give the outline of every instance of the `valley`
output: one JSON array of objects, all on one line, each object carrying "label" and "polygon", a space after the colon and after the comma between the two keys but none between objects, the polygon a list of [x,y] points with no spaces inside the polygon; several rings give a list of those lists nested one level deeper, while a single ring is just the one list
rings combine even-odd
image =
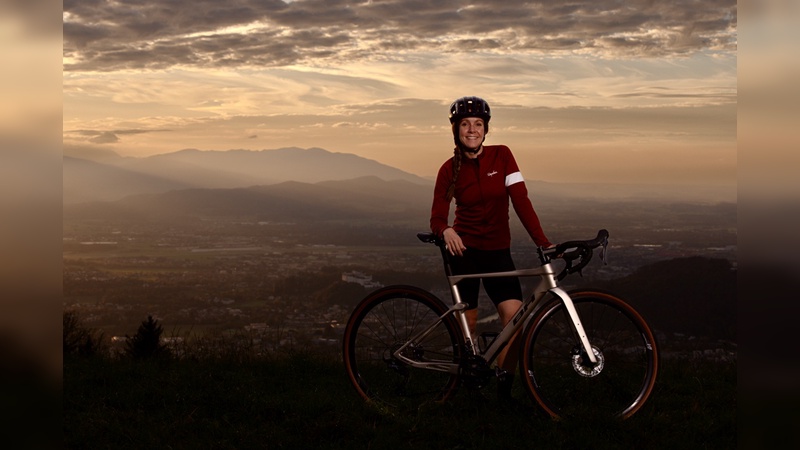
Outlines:
[{"label": "valley", "polygon": [[[427,230],[424,206],[409,216],[390,220],[376,210],[369,219],[305,220],[247,215],[243,210],[233,216],[200,214],[178,218],[149,215],[110,217],[65,215],[63,248],[64,262],[64,307],[78,311],[88,324],[103,331],[107,337],[132,335],[140,321],[151,314],[163,324],[166,336],[184,338],[214,334],[248,334],[268,351],[280,348],[311,345],[338,348],[341,329],[354,305],[374,288],[343,280],[344,273],[359,272],[379,286],[398,283],[422,286],[446,301],[449,297],[437,248],[416,240],[415,233]],[[578,200],[569,204],[542,201],[537,208],[552,241],[593,238],[599,228],[610,230],[609,264],[604,267],[597,257],[581,276],[574,275],[566,280],[569,285],[621,278],[645,265],[677,258],[700,256],[736,261],[735,204],[704,205],[637,202],[614,203]],[[519,267],[535,265],[535,249],[516,220],[512,219],[513,255]],[[492,314],[489,300],[481,301],[483,314]]]}]

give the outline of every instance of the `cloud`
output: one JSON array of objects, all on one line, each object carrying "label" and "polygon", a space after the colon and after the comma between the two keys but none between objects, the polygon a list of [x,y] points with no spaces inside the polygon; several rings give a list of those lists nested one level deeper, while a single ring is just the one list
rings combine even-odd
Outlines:
[{"label": "cloud", "polygon": [[[737,90],[737,6],[735,1],[572,0],[568,2],[381,0],[354,2],[342,0],[266,1],[244,0],[218,1],[194,0],[148,1],[66,0],[64,7],[63,129],[93,131],[89,135],[67,130],[63,141],[74,146],[106,141],[124,156],[165,153],[188,147],[215,150],[238,148],[320,147],[335,151],[350,152],[419,174],[433,175],[453,146],[445,111],[451,100],[463,95],[481,95],[491,103],[495,115],[490,141],[511,145],[527,172],[552,167],[547,177],[638,179],[684,177],[700,166],[719,179],[735,180]],[[682,167],[657,172],[676,160]],[[140,130],[141,135],[125,137],[123,130]],[[168,128],[171,133],[151,134]],[[648,167],[648,158],[659,159]]]},{"label": "cloud", "polygon": [[167,69],[171,67],[277,67],[314,62],[321,65],[351,61],[402,58],[414,53],[462,53],[480,51],[499,54],[524,52],[547,54],[590,52],[601,57],[656,57],[686,55],[702,51],[733,51],[736,47],[736,0],[658,2],[650,0],[580,0],[571,2],[481,1],[466,2],[451,0],[432,2],[424,0],[349,1],[309,0],[292,2],[255,0],[178,0],[167,2],[119,2],[107,0],[65,0],[64,5],[64,66],[66,71],[108,71],[128,69]]},{"label": "cloud", "polygon": [[119,140],[118,136],[112,132],[102,132],[89,139],[89,142],[97,144],[117,143]]},{"label": "cloud", "polygon": [[90,130],[83,129],[79,130],[69,130],[64,133],[67,136],[71,136],[74,138],[95,144],[114,144],[120,142],[119,135],[135,135],[149,133],[169,131],[171,130],[156,130],[134,129],[121,129],[105,131],[99,130]]}]

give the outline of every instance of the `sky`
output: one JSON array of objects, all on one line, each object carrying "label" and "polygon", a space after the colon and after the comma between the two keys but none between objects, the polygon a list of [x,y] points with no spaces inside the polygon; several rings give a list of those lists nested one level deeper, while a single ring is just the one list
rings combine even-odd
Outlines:
[{"label": "sky", "polygon": [[737,5],[736,0],[584,0],[536,2],[519,1],[346,0],[180,0],[160,1],[64,0],[63,5],[63,141],[65,152],[87,149],[111,150],[123,156],[140,157],[192,148],[207,150],[301,148],[319,147],[334,152],[352,153],[429,178],[452,153],[453,144],[447,116],[448,105],[459,96],[476,95],[489,101],[493,114],[487,144],[507,144],[515,155],[525,178],[556,182],[613,182],[736,185]]}]

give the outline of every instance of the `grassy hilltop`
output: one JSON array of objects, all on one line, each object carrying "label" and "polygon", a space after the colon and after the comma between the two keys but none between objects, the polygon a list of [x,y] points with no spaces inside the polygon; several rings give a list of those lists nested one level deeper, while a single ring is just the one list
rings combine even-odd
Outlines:
[{"label": "grassy hilltop", "polygon": [[[360,399],[347,383],[341,362],[333,356],[299,351],[242,361],[219,358],[204,360],[112,360],[101,357],[67,357],[64,366],[64,448],[106,448],[241,449],[245,448],[392,449],[483,449],[534,448],[617,449],[621,448],[662,449],[686,448],[727,449],[736,447],[736,365],[730,362],[671,361],[664,364],[655,391],[643,410],[626,422],[554,422],[525,399],[528,409],[517,413],[503,410],[494,398],[493,385],[477,392],[462,389],[453,400],[443,405],[431,404],[415,412],[400,415],[374,409]],[[517,398],[525,398],[518,385]]]}]

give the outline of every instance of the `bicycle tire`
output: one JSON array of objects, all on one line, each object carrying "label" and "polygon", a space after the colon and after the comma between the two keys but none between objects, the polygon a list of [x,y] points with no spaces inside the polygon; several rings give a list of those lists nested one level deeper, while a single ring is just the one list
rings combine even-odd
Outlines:
[{"label": "bicycle tire", "polygon": [[[362,398],[375,404],[394,409],[418,409],[423,403],[445,401],[457,390],[459,379],[458,374],[410,367],[391,355],[412,336],[431,324],[449,309],[436,297],[427,291],[411,286],[389,286],[371,293],[357,305],[347,323],[343,339],[343,358],[348,379]],[[417,360],[452,363],[458,361],[461,333],[452,315],[448,315],[423,341],[407,348],[403,353]]]},{"label": "bicycle tire", "polygon": [[581,364],[588,359],[576,336],[562,301],[556,297],[537,313],[524,333],[520,354],[520,371],[524,386],[535,402],[554,419],[571,418],[606,418],[627,419],[641,408],[652,392],[659,368],[659,353],[655,338],[649,326],[640,314],[624,301],[609,293],[595,290],[578,290],[569,293],[577,310],[584,329],[599,363],[593,366]]}]

